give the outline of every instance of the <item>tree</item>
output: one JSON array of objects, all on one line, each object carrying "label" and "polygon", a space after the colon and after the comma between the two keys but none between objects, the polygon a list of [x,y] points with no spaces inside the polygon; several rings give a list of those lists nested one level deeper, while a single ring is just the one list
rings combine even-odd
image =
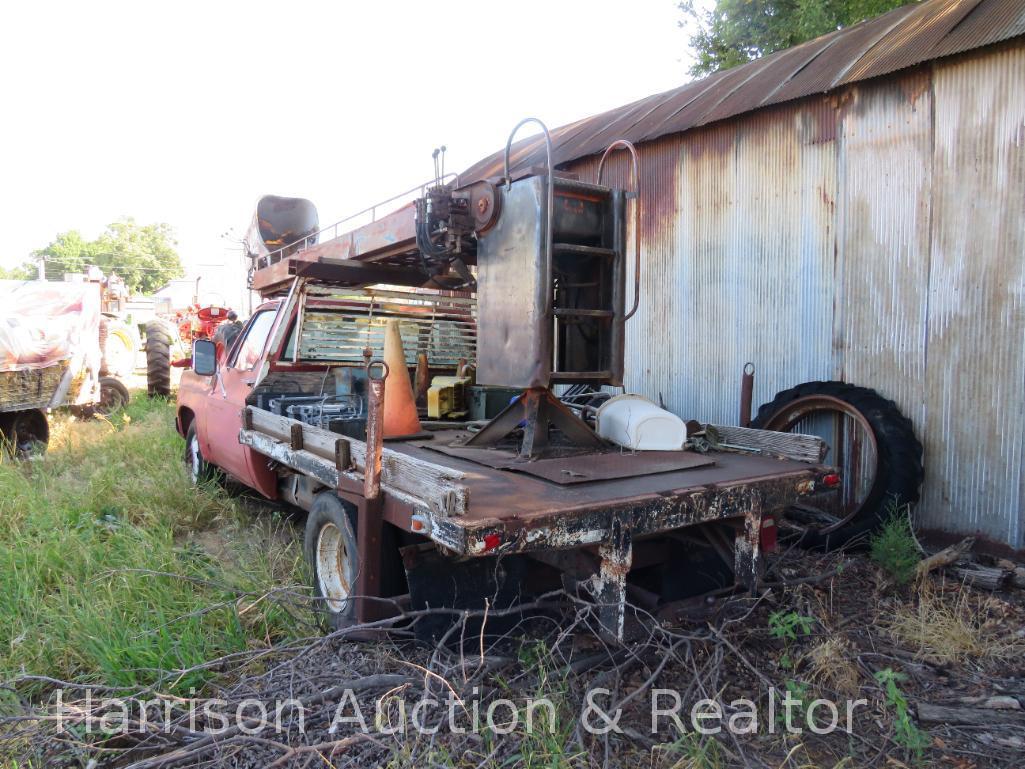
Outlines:
[{"label": "tree", "polygon": [[29,263],[24,265],[8,268],[0,266],[0,280],[29,280],[37,277],[37,271]]},{"label": "tree", "polygon": [[906,4],[909,0],[716,0],[714,8],[703,12],[694,8],[694,0],[685,0],[678,5],[686,17],[681,26],[692,30],[691,45],[698,59],[689,71],[695,76],[703,76],[719,70],[726,69],[865,20]]},{"label": "tree", "polygon": [[84,272],[88,265],[96,265],[106,274],[117,273],[134,292],[151,293],[173,278],[181,277],[184,272],[177,250],[172,228],[164,223],[140,225],[131,218],[125,218],[107,226],[106,230],[95,240],[88,241],[78,232],[73,230],[61,234],[46,247],[33,253],[34,258],[44,258],[47,279],[60,280],[65,272]]}]

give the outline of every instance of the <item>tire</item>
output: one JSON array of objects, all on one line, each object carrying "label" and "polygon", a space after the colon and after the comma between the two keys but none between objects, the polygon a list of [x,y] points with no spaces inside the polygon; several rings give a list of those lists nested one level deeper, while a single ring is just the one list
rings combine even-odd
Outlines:
[{"label": "tire", "polygon": [[329,632],[352,624],[355,619],[355,601],[350,597],[355,591],[358,568],[358,556],[356,536],[356,509],[342,501],[332,492],[322,492],[316,498],[307,517],[304,542],[304,550],[312,579],[313,592],[316,600],[315,610],[321,622]]},{"label": "tire", "polygon": [[146,336],[147,392],[150,397],[169,397],[171,392],[171,350],[174,334],[169,324],[160,319],[155,319],[145,324]]},{"label": "tire", "polygon": [[126,386],[115,377],[101,377],[99,381],[100,389],[100,402],[93,407],[93,413],[106,417],[127,406],[130,400],[130,394]]},{"label": "tire", "polygon": [[222,348],[225,352],[229,351],[242,330],[242,324],[238,321],[222,323],[215,331],[213,339],[218,346]]},{"label": "tire", "polygon": [[99,329],[98,334],[101,357],[99,376],[106,376],[110,374],[107,356],[107,342],[109,338],[110,324],[110,319],[101,315],[99,322]]},{"label": "tire", "polygon": [[201,485],[216,478],[217,470],[215,466],[206,461],[200,448],[195,426],[191,424],[186,433],[184,458],[192,485]]},{"label": "tire", "polygon": [[16,459],[27,459],[35,455],[45,452],[49,437],[49,425],[46,415],[40,410],[32,409],[12,412],[0,413],[0,437],[2,441],[0,448],[0,456],[12,456]]},{"label": "tire", "polygon": [[[874,477],[864,479],[864,489],[855,495],[853,490],[836,523],[818,528],[809,528],[801,535],[800,544],[811,549],[832,550],[865,538],[878,529],[896,506],[917,503],[924,474],[922,460],[923,450],[910,420],[902,414],[896,404],[874,390],[841,382],[830,381],[806,383],[778,393],[772,401],[760,407],[751,428],[790,431],[795,425],[796,415],[829,412],[844,413],[870,435],[875,447]],[[825,462],[836,461],[832,446]]]}]

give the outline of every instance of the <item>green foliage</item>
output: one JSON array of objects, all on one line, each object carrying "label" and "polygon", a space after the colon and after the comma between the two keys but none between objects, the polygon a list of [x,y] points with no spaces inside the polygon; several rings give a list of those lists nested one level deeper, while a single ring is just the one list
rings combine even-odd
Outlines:
[{"label": "green foliage", "polygon": [[810,635],[814,622],[814,617],[802,615],[793,610],[789,611],[778,610],[770,614],[768,625],[771,637],[784,641],[784,652],[780,659],[780,666],[786,669],[793,668],[793,660],[790,654],[790,644],[798,639],[799,635],[804,636]]},{"label": "green foliage", "polygon": [[719,70],[726,69],[848,26],[907,4],[907,0],[718,0],[711,11],[701,12],[694,8],[694,0],[685,0],[678,5],[686,17],[681,25],[692,30],[690,43],[698,59],[691,69],[691,75],[703,76]]},{"label": "green foliage", "polygon": [[897,584],[907,584],[914,575],[916,567],[920,560],[920,552],[911,527],[908,507],[891,505],[889,516],[879,531],[870,540],[870,555],[873,561],[885,570]]},{"label": "green foliage", "polygon": [[0,280],[29,280],[37,277],[37,270],[30,263],[12,268],[7,268],[0,265]]},{"label": "green foliage", "polygon": [[181,460],[183,445],[173,428],[173,404],[136,396],[127,409],[108,420],[73,421],[67,417],[54,418],[49,453],[35,462],[0,462],[0,636],[0,683],[28,673],[129,688],[153,684],[180,694],[205,683],[207,672],[175,673],[227,654],[303,632],[281,604],[263,597],[282,580],[291,581],[298,558],[296,549],[267,544],[274,539],[262,526],[257,527],[219,487],[191,488]]},{"label": "green foliage", "polygon": [[117,273],[132,290],[150,294],[171,279],[183,276],[184,272],[177,250],[172,227],[164,223],[141,225],[129,217],[110,224],[98,238],[90,241],[74,230],[60,234],[53,242],[33,254],[35,258],[43,257],[46,262],[46,275],[49,280],[61,280],[65,272],[84,272],[89,265],[97,265],[105,274]]},{"label": "green foliage", "polygon": [[814,624],[814,618],[806,615],[802,615],[793,610],[789,611],[778,610],[770,614],[769,621],[769,630],[772,637],[786,641],[796,641],[799,635],[804,636],[810,635]]},{"label": "green foliage", "polygon": [[675,742],[656,745],[652,751],[653,765],[670,769],[720,769],[726,765],[725,756],[719,744],[714,738],[693,732],[685,732]]},{"label": "green foliage", "polygon": [[923,751],[930,744],[927,735],[920,731],[911,719],[908,708],[907,698],[899,688],[897,684],[907,677],[902,674],[894,671],[890,668],[886,668],[875,673],[875,679],[883,687],[887,704],[894,710],[894,725],[895,731],[894,738],[896,742],[914,753],[917,759],[921,759]]}]

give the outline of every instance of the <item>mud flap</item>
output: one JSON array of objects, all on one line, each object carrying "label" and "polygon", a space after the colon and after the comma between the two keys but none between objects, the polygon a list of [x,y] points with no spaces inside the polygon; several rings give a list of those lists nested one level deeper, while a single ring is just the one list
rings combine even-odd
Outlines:
[{"label": "mud flap", "polygon": [[[491,612],[507,609],[523,601],[526,594],[523,587],[526,574],[527,559],[519,555],[488,557],[460,560],[441,554],[433,545],[409,545],[400,549],[409,587],[411,607],[414,611],[435,608],[461,609],[483,611],[486,604]],[[456,644],[461,637],[477,641],[483,629],[487,635],[506,633],[521,619],[517,612],[502,617],[474,618],[467,620],[465,630],[455,630],[450,639]],[[433,644],[439,641],[461,617],[452,613],[439,613],[419,618],[413,626],[417,640]]]}]

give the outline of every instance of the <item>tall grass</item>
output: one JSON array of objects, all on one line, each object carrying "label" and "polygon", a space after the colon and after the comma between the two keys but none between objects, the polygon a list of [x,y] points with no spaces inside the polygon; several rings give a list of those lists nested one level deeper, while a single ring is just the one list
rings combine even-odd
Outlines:
[{"label": "tall grass", "polygon": [[[42,459],[0,463],[0,681],[28,674],[101,683],[126,688],[158,684],[166,690],[185,692],[204,683],[204,673],[176,676],[168,672],[186,669],[252,645],[265,644],[286,636],[295,623],[278,601],[257,598],[294,575],[298,548],[274,542],[266,527],[216,486],[190,488],[181,458],[184,445],[173,429],[173,406],[137,395],[126,411],[107,420],[76,421],[68,417],[55,417],[50,449]],[[205,539],[218,543],[216,549],[197,544]]]}]

